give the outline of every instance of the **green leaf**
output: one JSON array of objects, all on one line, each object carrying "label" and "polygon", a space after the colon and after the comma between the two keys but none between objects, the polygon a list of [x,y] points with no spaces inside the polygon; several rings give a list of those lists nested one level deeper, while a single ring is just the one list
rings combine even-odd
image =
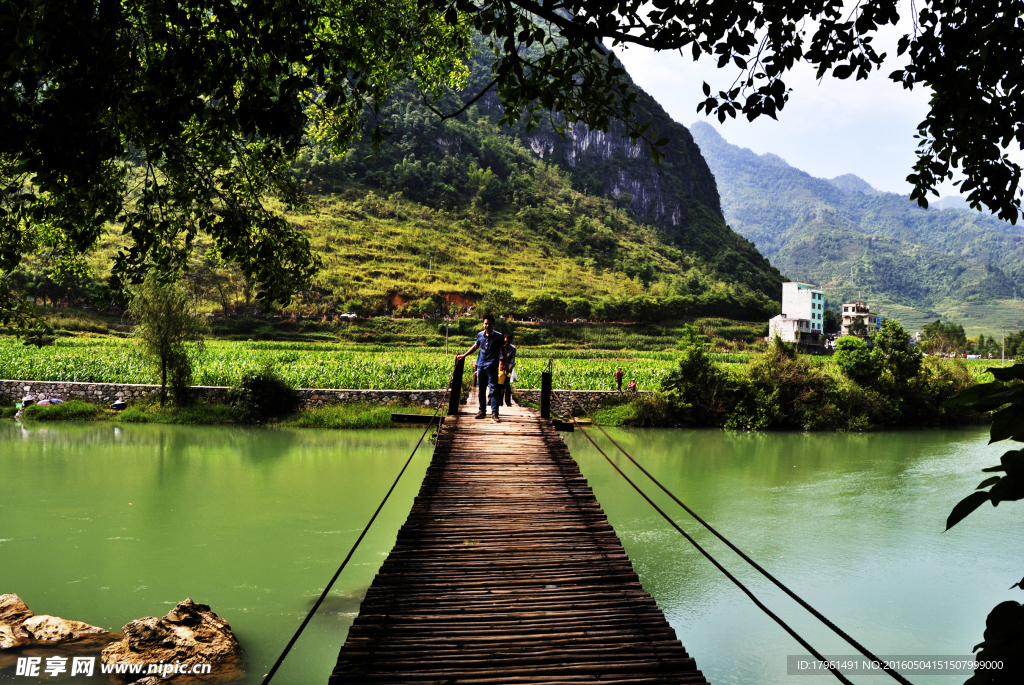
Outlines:
[{"label": "green leaf", "polygon": [[840,79],[847,79],[853,73],[854,69],[854,65],[848,65],[844,64],[836,67],[833,71],[833,76]]},{"label": "green leaf", "polygon": [[1007,439],[1013,439],[1017,441],[1024,441],[1024,406],[1014,404],[996,412],[993,417],[991,432],[990,444]]},{"label": "green leaf", "polygon": [[1014,364],[1013,366],[1007,367],[991,367],[987,369],[987,372],[992,374],[998,381],[1008,382],[1014,380],[1024,380],[1024,364]]},{"label": "green leaf", "polygon": [[990,486],[998,482],[1002,478],[999,476],[993,476],[981,482],[976,488],[976,490],[981,490]]},{"label": "green leaf", "polygon": [[1009,473],[1001,479],[988,492],[990,498],[994,506],[1003,501],[1016,501],[1024,499],[1024,477],[1019,471],[1016,473]]},{"label": "green leaf", "polygon": [[1000,383],[988,383],[973,386],[946,401],[943,406],[949,407],[974,404],[984,399],[1001,391],[1005,387]]},{"label": "green leaf", "polygon": [[947,531],[979,507],[985,502],[989,500],[990,496],[988,492],[974,492],[963,499],[954,507],[947,519],[946,526]]}]

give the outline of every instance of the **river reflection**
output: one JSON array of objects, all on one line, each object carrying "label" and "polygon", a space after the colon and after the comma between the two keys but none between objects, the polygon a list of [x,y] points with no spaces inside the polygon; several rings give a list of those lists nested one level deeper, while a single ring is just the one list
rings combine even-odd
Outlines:
[{"label": "river reflection", "polygon": [[[245,648],[252,683],[258,683],[370,516],[419,435],[417,430],[331,431],[93,424],[27,425],[0,421],[0,593],[17,592],[36,613],[50,613],[116,630],[131,619],[163,613],[189,595],[229,620]],[[986,446],[986,429],[854,434],[744,433],[672,430],[618,430],[613,434],[685,501],[836,622],[882,654],[967,654],[980,638],[985,614],[995,603],[1020,593],[1003,590],[1022,575],[1019,556],[1024,528],[1010,506],[982,509],[949,533],[941,533],[948,509],[980,481],[980,468],[994,463],[1003,450]],[[786,683],[786,655],[804,651],[758,610],[627,487],[578,432],[566,439],[625,545],[646,589],[653,594],[702,670],[716,683]],[[362,597],[405,519],[430,456],[427,445],[275,682],[290,683],[325,682]],[[684,515],[679,520],[783,616],[825,653],[851,653],[779,593],[759,579]],[[962,683],[965,677],[911,677],[914,683]],[[0,681],[16,680],[1,656]]]}]

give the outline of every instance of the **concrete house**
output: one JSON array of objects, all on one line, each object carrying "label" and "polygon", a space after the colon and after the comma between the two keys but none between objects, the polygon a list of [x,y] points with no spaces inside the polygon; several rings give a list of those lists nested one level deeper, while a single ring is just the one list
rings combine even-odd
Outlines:
[{"label": "concrete house", "polygon": [[787,282],[783,284],[782,301],[782,313],[769,321],[768,341],[773,339],[776,334],[785,342],[796,343],[807,350],[820,347],[823,326],[824,298],[822,291],[809,284],[797,282]]},{"label": "concrete house", "polygon": [[859,301],[842,304],[842,315],[840,336],[851,335],[850,328],[858,319],[862,320],[868,331],[876,330],[879,326],[879,316],[871,314],[869,306],[866,303]]}]

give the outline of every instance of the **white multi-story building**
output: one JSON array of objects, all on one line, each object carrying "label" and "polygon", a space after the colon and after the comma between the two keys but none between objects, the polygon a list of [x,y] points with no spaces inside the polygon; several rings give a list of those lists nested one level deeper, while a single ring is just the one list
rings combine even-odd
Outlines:
[{"label": "white multi-story building", "polygon": [[823,327],[824,299],[823,291],[816,289],[813,285],[797,282],[787,282],[783,284],[782,299],[782,316],[788,319],[804,319],[810,322],[810,332],[821,334]]},{"label": "white multi-story building", "polygon": [[878,316],[871,313],[869,307],[866,303],[859,301],[843,303],[842,308],[841,331],[841,336],[846,336],[851,334],[851,326],[859,320],[864,324],[868,333],[879,328],[879,324],[880,320]]},{"label": "white multi-story building", "polygon": [[810,321],[806,319],[793,319],[780,314],[769,320],[769,332],[767,340],[772,341],[777,334],[784,342],[791,343],[801,343],[810,340]]}]

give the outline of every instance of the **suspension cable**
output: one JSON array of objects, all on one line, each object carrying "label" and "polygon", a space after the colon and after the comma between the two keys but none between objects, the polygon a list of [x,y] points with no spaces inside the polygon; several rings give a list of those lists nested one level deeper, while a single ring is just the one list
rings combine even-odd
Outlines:
[{"label": "suspension cable", "polygon": [[673,527],[681,534],[704,556],[743,592],[763,611],[778,624],[800,644],[810,652],[819,661],[826,664],[828,669],[845,685],[854,685],[850,681],[782,619],[773,612],[765,605],[739,580],[733,575],[692,537],[687,533],[645,493],[640,489],[604,451],[582,427],[561,399],[554,392],[552,393],[574,424],[594,446],[615,470]]},{"label": "suspension cable", "polygon": [[671,492],[649,472],[599,425],[595,423],[589,411],[582,401],[576,396],[563,373],[558,369],[559,374],[569,394],[610,442],[668,496],[696,520],[744,560],[839,636],[865,656],[880,665],[881,669],[903,685],[912,685],[905,677],[887,665],[885,661],[876,656],[851,636],[836,625],[771,574],[720,533]]},{"label": "suspension cable", "polygon": [[268,685],[280,667],[294,645],[328,594],[388,500],[419,448],[423,440],[441,409],[447,406],[447,402],[453,383],[457,363],[453,368],[441,402],[438,406],[414,447],[412,452],[389,489],[335,573],[268,673],[265,675],[261,685]]}]

